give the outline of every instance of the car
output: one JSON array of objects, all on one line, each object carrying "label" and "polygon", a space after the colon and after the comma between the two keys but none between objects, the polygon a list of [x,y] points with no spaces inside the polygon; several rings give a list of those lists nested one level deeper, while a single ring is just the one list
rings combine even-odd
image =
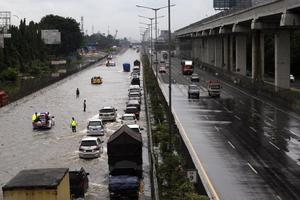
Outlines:
[{"label": "car", "polygon": [[131,80],[131,85],[140,85],[140,78],[137,76],[133,76]]},{"label": "car", "polygon": [[91,78],[91,84],[102,84],[103,80],[102,79],[100,76],[95,76]]},{"label": "car", "polygon": [[117,109],[113,108],[115,107],[110,106],[108,107],[103,107],[103,108],[99,110],[99,119],[101,119],[103,121],[115,121],[117,116]]},{"label": "car", "polygon": [[88,136],[86,137],[85,137],[81,140],[79,148],[79,157],[82,158],[96,158],[100,157],[102,152],[103,152],[103,148],[102,144],[103,142],[99,139],[101,138]]},{"label": "car", "polygon": [[55,124],[54,116],[53,116],[48,112],[40,112],[42,113],[37,113],[36,119],[33,121],[32,122],[33,129],[51,129]]},{"label": "car", "polygon": [[111,60],[107,60],[106,62],[106,66],[116,66],[116,63],[115,62]]},{"label": "car", "polygon": [[200,97],[200,91],[197,85],[189,85],[188,88],[188,98],[195,98],[199,99]]},{"label": "car", "polygon": [[87,127],[87,135],[92,136],[104,136],[104,126],[101,119],[93,119],[89,120]]},{"label": "car", "polygon": [[166,73],[166,67],[162,66],[159,68],[159,73]]},{"label": "car", "polygon": [[141,96],[140,92],[136,92],[132,91],[134,92],[129,92],[128,96],[129,98],[129,100],[138,100],[139,103],[141,103]]},{"label": "car", "polygon": [[137,92],[141,95],[140,96],[142,95],[141,90],[142,92],[142,88],[138,85],[130,85],[129,90],[128,88],[129,93],[133,92]]},{"label": "car", "polygon": [[134,106],[127,106],[125,110],[124,111],[125,113],[130,114],[135,114],[137,120],[139,120],[139,114],[140,112],[138,108]]},{"label": "car", "polygon": [[135,114],[131,113],[124,113],[121,118],[121,123],[124,124],[130,125],[131,124],[136,124],[136,118]]},{"label": "car", "polygon": [[130,106],[130,107],[133,106],[137,107],[140,112],[141,107],[140,104],[141,103],[137,100],[129,100],[126,105],[127,107]]},{"label": "car", "polygon": [[199,82],[200,80],[199,75],[194,73],[192,74],[190,80],[191,78],[191,82]]},{"label": "car", "polygon": [[133,69],[132,73],[136,73],[136,74],[140,75],[140,67],[138,66],[134,66]]},{"label": "car", "polygon": [[143,130],[143,128],[139,128],[141,127],[137,124],[130,124],[126,126],[128,126],[128,127],[137,133],[141,133],[141,130]]},{"label": "car", "polygon": [[78,197],[84,198],[89,186],[89,181],[88,177],[89,173],[87,173],[84,169],[84,168],[79,169],[81,170],[70,170],[69,172],[69,176],[70,192],[72,197],[75,198],[80,198]]},{"label": "car", "polygon": [[290,76],[290,82],[293,82],[291,83],[295,82],[295,78],[291,73]]}]

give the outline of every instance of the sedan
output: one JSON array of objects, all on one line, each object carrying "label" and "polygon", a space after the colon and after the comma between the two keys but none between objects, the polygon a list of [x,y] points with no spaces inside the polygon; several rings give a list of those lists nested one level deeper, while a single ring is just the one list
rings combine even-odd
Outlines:
[{"label": "sedan", "polygon": [[80,144],[79,151],[79,157],[82,158],[95,158],[100,157],[100,156],[103,151],[102,143],[104,143],[99,139],[101,138],[93,137],[84,137],[81,142]]}]

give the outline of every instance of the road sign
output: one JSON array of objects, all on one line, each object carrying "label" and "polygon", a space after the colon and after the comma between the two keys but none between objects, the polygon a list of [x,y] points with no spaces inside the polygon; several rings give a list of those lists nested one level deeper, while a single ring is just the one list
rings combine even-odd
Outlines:
[{"label": "road sign", "polygon": [[4,38],[11,38],[11,34],[9,33],[5,33],[3,34]]},{"label": "road sign", "polygon": [[197,183],[197,171],[195,170],[187,170],[187,177],[190,181],[192,183]]},{"label": "road sign", "polygon": [[60,34],[59,30],[53,29],[51,30],[41,30],[41,35],[42,39],[46,45],[47,44],[51,45],[60,44],[61,42],[61,32]]},{"label": "road sign", "polygon": [[4,35],[2,34],[0,34],[0,48],[4,48]]}]

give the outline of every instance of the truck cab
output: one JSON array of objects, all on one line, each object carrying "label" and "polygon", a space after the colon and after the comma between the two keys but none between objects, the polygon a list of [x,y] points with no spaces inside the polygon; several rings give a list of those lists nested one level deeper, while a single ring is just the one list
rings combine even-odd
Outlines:
[{"label": "truck cab", "polygon": [[182,74],[185,75],[189,75],[193,74],[193,61],[189,60],[182,60],[181,62]]},{"label": "truck cab", "polygon": [[221,92],[221,88],[222,88],[219,80],[211,80],[207,81],[207,87],[208,95],[212,97],[220,97]]}]

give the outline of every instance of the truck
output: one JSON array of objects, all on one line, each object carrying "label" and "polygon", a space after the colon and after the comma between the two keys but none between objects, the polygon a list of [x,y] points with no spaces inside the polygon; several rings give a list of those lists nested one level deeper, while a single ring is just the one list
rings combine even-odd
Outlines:
[{"label": "truck", "polygon": [[72,197],[75,198],[80,198],[78,197],[84,198],[89,186],[89,181],[88,177],[89,173],[87,173],[84,169],[84,168],[79,169],[81,170],[77,170],[69,171],[69,175],[70,191]]},{"label": "truck", "polygon": [[130,63],[123,63],[123,71],[126,72],[130,72]]},{"label": "truck", "polygon": [[118,199],[121,197],[126,197],[132,199],[138,199],[138,195],[143,181],[143,174],[142,143],[142,136],[128,127],[127,125],[123,125],[121,128],[111,135],[107,143],[107,148],[109,171],[109,190],[111,199]]},{"label": "truck", "polygon": [[0,91],[0,107],[7,105],[9,102],[9,98],[5,91],[1,90]]},{"label": "truck", "polygon": [[183,75],[189,75],[193,74],[193,61],[189,60],[182,60],[181,63],[181,70]]},{"label": "truck", "polygon": [[222,88],[219,80],[208,80],[207,83],[207,87],[208,95],[212,97],[220,97],[221,92],[221,88]]}]

